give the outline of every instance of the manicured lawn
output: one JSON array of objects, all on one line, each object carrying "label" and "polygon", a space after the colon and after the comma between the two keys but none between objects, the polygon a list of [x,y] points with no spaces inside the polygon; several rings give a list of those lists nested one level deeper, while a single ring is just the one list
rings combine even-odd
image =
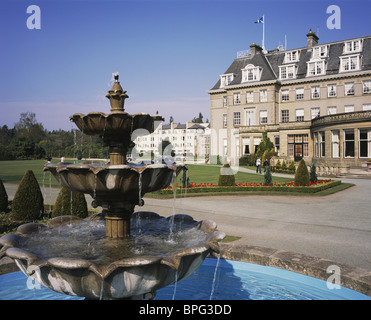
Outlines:
[{"label": "manicured lawn", "polygon": [[[48,172],[43,173],[43,168],[46,161],[44,160],[15,160],[13,161],[0,161],[0,178],[4,182],[10,182],[19,183],[27,170],[32,170],[41,186],[44,184],[48,186],[51,180],[51,186],[58,187],[61,186],[56,179]],[[218,182],[220,167],[216,166],[200,165],[188,165],[188,176],[191,183],[212,183],[214,184]],[[249,182],[256,183],[260,183],[264,182],[264,174],[254,174],[242,172],[237,172],[235,177],[236,183],[245,183]],[[280,182],[292,181],[292,179],[277,177],[273,177],[273,181]],[[182,173],[180,173],[177,179],[177,183],[181,184]]]},{"label": "manicured lawn", "polygon": [[[201,183],[212,183],[214,184],[218,182],[219,173],[221,168],[216,166],[200,165],[188,165],[188,174],[190,183],[194,182],[198,184]],[[262,170],[262,174],[249,173],[238,171],[235,176],[236,183],[250,183],[250,182],[259,184],[264,182],[264,174]],[[288,182],[294,180],[289,178],[277,177],[273,176],[273,182]],[[177,180],[179,184],[182,177],[182,173],[179,175]]]},{"label": "manicured lawn", "polygon": [[[10,182],[19,183],[23,177],[27,170],[32,170],[41,187],[43,184],[43,180],[45,183],[45,185],[49,185],[49,177],[50,173],[46,172],[44,177],[43,167],[46,162],[45,160],[15,160],[11,161],[0,161],[0,178],[4,182]],[[54,177],[52,177],[51,182],[52,186],[61,186]]]}]

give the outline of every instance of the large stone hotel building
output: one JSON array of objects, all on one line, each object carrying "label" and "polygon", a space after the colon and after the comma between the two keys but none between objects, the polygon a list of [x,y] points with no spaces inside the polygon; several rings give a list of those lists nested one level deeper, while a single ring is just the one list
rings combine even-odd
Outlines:
[{"label": "large stone hotel building", "polygon": [[317,35],[310,30],[307,36],[307,46],[295,49],[266,51],[256,44],[250,46],[250,52],[237,57],[211,90],[209,90],[211,104],[210,111],[212,135],[211,140],[211,153],[225,156],[233,163],[237,164],[240,157],[254,153],[262,138],[262,133],[266,133],[275,146],[279,158],[287,161],[304,159],[309,166],[313,161],[321,173],[334,174],[348,173],[349,168],[360,167],[371,157],[371,36],[320,44]]}]

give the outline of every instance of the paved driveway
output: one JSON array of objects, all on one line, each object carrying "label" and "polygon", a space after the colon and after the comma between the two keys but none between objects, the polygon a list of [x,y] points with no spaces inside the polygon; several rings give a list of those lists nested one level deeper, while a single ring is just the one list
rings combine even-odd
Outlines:
[{"label": "paved driveway", "polygon": [[296,252],[328,259],[371,270],[371,179],[343,179],[344,182],[356,183],[356,186],[335,194],[323,197],[295,196],[274,196],[258,195],[236,196],[220,196],[177,198],[174,206],[173,200],[146,199],[143,210],[151,210],[165,216],[172,214],[172,212],[189,214],[197,220],[206,219],[214,220],[218,224],[218,228],[230,235],[242,236],[240,242],[245,244]]}]

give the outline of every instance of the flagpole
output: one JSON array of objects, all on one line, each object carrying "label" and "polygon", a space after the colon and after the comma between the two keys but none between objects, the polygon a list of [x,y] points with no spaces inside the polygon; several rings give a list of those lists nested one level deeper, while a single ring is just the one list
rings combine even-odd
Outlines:
[{"label": "flagpole", "polygon": [[262,45],[262,49],[265,50],[265,17],[263,14],[263,34]]}]

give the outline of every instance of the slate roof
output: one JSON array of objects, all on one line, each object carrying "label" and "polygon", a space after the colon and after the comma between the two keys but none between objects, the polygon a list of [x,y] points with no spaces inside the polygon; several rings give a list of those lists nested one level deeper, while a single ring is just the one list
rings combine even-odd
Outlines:
[{"label": "slate roof", "polygon": [[[307,63],[312,57],[312,50],[306,47],[296,48],[284,51],[270,52],[265,54],[262,52],[258,52],[252,57],[248,56],[243,58],[236,58],[225,72],[224,74],[234,73],[235,77],[229,86],[241,84],[242,76],[242,70],[249,64],[262,67],[262,73],[260,81],[251,81],[243,83],[245,85],[251,85],[259,83],[259,82],[279,80],[279,66],[291,64],[289,63],[284,64],[285,53],[290,51],[299,50],[300,52],[299,61],[292,63],[293,64],[297,65],[297,70],[296,79],[313,79],[316,77],[307,77]],[[328,56],[325,58],[326,62],[326,75],[334,75],[339,74],[340,62],[340,57],[353,54],[353,53],[343,54],[344,43],[348,41],[359,39],[363,39],[362,51],[360,52],[361,58],[361,67],[360,71],[366,71],[371,70],[371,36],[365,36],[367,37],[362,37],[329,43],[318,43],[318,46],[323,45],[328,45]],[[211,90],[220,90],[220,78]],[[283,82],[288,80],[280,80]]]}]

